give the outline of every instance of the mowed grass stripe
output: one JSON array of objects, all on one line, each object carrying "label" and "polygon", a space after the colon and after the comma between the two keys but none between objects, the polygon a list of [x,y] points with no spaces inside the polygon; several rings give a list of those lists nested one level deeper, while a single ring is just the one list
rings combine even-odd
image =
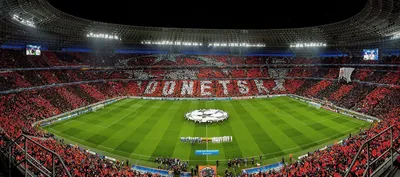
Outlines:
[{"label": "mowed grass stripe", "polygon": [[106,131],[108,130],[104,127],[92,126],[91,124],[83,123],[85,124],[80,124],[80,126],[77,126],[71,127],[71,125],[65,122],[64,124],[70,128],[61,132],[63,133],[80,139],[85,140],[90,137],[94,134],[96,133],[104,130]]},{"label": "mowed grass stripe", "polygon": [[[354,128],[352,127],[344,127],[340,124],[342,124],[351,120],[347,118],[346,117],[339,114],[334,115],[330,114],[330,112],[324,109],[317,109],[313,107],[308,107],[311,108],[306,111],[303,110],[305,109],[296,109],[298,113],[302,114],[304,116],[309,116],[309,119],[307,120],[307,124],[321,123],[328,122],[329,127],[339,132],[345,128]],[[302,102],[294,101],[292,106],[295,106],[299,108],[304,108],[309,106],[307,104]],[[332,124],[332,119],[338,119],[342,121]]]},{"label": "mowed grass stripe", "polygon": [[308,119],[307,117],[300,115],[292,115],[291,113],[295,111],[296,108],[290,108],[281,103],[275,102],[273,102],[270,107],[266,107],[272,112],[276,115],[280,117],[288,124],[292,127],[296,129],[297,131],[306,133],[307,137],[312,140],[316,140],[326,138],[326,136],[316,131],[303,122],[303,121]]},{"label": "mowed grass stripe", "polygon": [[242,153],[241,154],[246,157],[251,156],[262,154],[263,152],[260,148],[252,135],[252,130],[249,130],[243,121],[241,116],[243,112],[242,110],[238,110],[237,104],[232,101],[227,101],[223,103],[225,110],[227,110],[229,115],[229,119],[228,123],[229,123],[233,131],[233,141],[237,141],[238,143],[238,147]]},{"label": "mowed grass stripe", "polygon": [[353,130],[359,128],[357,127],[363,126],[370,123],[363,121],[362,121],[352,118],[340,114],[334,113],[332,113],[326,110],[322,109],[321,109],[317,111],[325,112],[327,115],[328,119],[327,121],[319,122],[321,123],[329,126],[330,125],[336,125],[331,127],[338,131],[343,131],[343,129]]},{"label": "mowed grass stripe", "polygon": [[230,123],[228,122],[233,121],[230,114],[231,110],[225,110],[228,109],[224,107],[225,103],[226,105],[228,101],[217,101],[215,104],[218,109],[229,111],[228,112],[230,118],[228,118],[227,122],[221,123],[219,126],[220,135],[232,136],[233,137],[233,141],[229,143],[222,143],[223,150],[224,154],[224,156],[223,157],[221,153],[220,160],[225,159],[231,159],[239,157],[243,157],[242,151],[238,148],[239,146],[238,141],[235,136],[233,132],[233,130]]},{"label": "mowed grass stripe", "polygon": [[[112,136],[102,143],[101,146],[108,147],[110,147],[114,152],[115,150],[114,149],[121,143],[127,139],[136,129],[139,126],[145,121],[147,117],[146,116],[147,109],[149,109],[151,105],[156,104],[162,104],[160,103],[155,103],[149,100],[142,100],[144,101],[139,103],[136,109],[132,109],[132,115],[128,117],[121,120],[116,124],[112,126],[114,126],[118,125],[122,128],[112,130],[115,131],[114,136]],[[108,131],[103,132],[108,134]]]},{"label": "mowed grass stripe", "polygon": [[[286,123],[280,119],[280,118],[273,115],[268,109],[264,108],[265,107],[269,106],[268,104],[264,104],[262,105],[258,102],[254,100],[247,100],[246,102],[242,102],[243,105],[248,109],[249,109],[249,113],[254,117],[259,117],[254,119],[260,124],[262,129],[270,136],[272,140],[275,140],[275,142],[282,150],[287,149],[295,148],[299,146],[294,142],[284,133],[283,133],[279,127],[281,125]],[[265,102],[268,103],[268,101]]]},{"label": "mowed grass stripe", "polygon": [[[190,160],[199,161],[205,162],[206,160],[206,156],[199,156],[195,155],[195,150],[206,150],[206,144],[204,143],[197,143],[191,144],[189,143],[187,144],[191,146],[190,156]],[[193,132],[192,137],[205,137],[206,125],[204,124],[200,124],[202,125],[196,125]]]},{"label": "mowed grass stripe", "polygon": [[[172,157],[180,157],[182,161],[183,160],[189,160],[192,155],[192,148],[190,144],[188,143],[181,143],[180,141],[176,141],[178,142],[175,142],[175,147],[173,151]],[[179,137],[186,137],[193,136],[195,127],[196,125],[195,123],[190,121],[185,121],[183,118],[182,122],[183,122],[180,130]],[[189,101],[184,101],[186,105],[187,104],[190,102],[189,109],[187,112],[197,109],[198,109],[198,102]]]},{"label": "mowed grass stripe", "polygon": [[151,132],[156,124],[161,120],[160,117],[162,117],[173,103],[174,102],[168,101],[161,101],[164,103],[159,107],[154,106],[155,109],[151,115],[132,133],[130,137],[123,142],[118,146],[117,145],[116,150],[121,150],[129,153],[133,153],[138,146],[144,141],[146,136]]},{"label": "mowed grass stripe", "polygon": [[171,120],[167,129],[164,133],[157,145],[151,156],[154,157],[162,157],[160,156],[175,158],[172,156],[175,148],[175,144],[180,143],[179,135],[182,127],[184,123],[185,122],[181,120],[183,117],[184,113],[189,111],[189,108],[191,104],[191,102],[187,101],[182,101],[178,108],[180,108],[179,109],[173,112],[172,120]]},{"label": "mowed grass stripe", "polygon": [[[113,153],[117,153],[122,152],[126,153],[131,154],[138,144],[140,144],[140,140],[144,137],[141,137],[143,130],[144,129],[140,129],[143,123],[147,121],[151,116],[157,116],[155,112],[151,110],[153,106],[159,106],[164,104],[167,103],[162,101],[158,102],[154,102],[150,101],[141,106],[143,107],[137,110],[141,110],[140,114],[137,114],[137,118],[133,120],[129,123],[122,129],[118,132],[118,137],[114,136],[116,140],[117,138],[116,143],[108,145],[113,149]],[[155,114],[150,114],[153,113]]]},{"label": "mowed grass stripe", "polygon": [[[99,128],[95,130],[97,131],[92,132],[93,136],[86,138],[86,141],[99,145],[111,138],[113,137],[113,136],[119,129],[124,127],[124,125],[122,125],[118,124],[118,122],[126,120],[132,120],[134,119],[136,114],[135,109],[130,109],[132,106],[141,102],[145,102],[142,100],[138,100],[137,102],[133,102],[130,106],[124,109],[120,108],[119,107],[120,111],[115,115],[112,118],[102,121],[102,126],[105,128]],[[96,124],[99,125],[101,124]],[[90,126],[92,125],[87,125]]]},{"label": "mowed grass stripe", "polygon": [[[266,154],[275,153],[278,155],[283,155],[282,150],[269,135],[265,132],[261,126],[255,119],[257,119],[262,116],[261,115],[257,115],[256,114],[257,118],[253,117],[241,103],[241,101],[235,101],[233,102],[236,108],[235,110],[240,113],[239,117],[240,117],[255,141],[262,152],[262,154]],[[270,125],[261,125],[264,126],[272,126]]]},{"label": "mowed grass stripe", "polygon": [[324,120],[323,117],[323,115],[319,115],[316,119],[312,114],[312,111],[306,111],[306,112],[302,109],[294,108],[293,110],[293,107],[289,108],[286,104],[280,104],[280,109],[283,110],[291,110],[290,113],[285,112],[295,118],[307,124],[304,126],[307,126],[313,129],[318,132],[323,134],[327,137],[329,137],[332,135],[336,135],[339,137],[344,135],[339,132],[329,127],[317,122],[318,121]]},{"label": "mowed grass stripe", "polygon": [[105,121],[101,121],[103,122],[97,125],[105,126],[105,127],[113,129],[118,130],[123,127],[117,125],[126,125],[123,123],[126,123],[131,122],[132,118],[133,118],[136,116],[137,112],[142,106],[144,104],[150,100],[138,100],[134,102],[129,106],[127,106],[123,108],[120,108],[119,111],[109,118],[105,119]]},{"label": "mowed grass stripe", "polygon": [[76,120],[73,120],[78,118],[73,118],[73,119],[67,120],[51,126],[45,128],[48,130],[51,130],[49,131],[55,130],[59,133],[70,136],[77,137],[83,140],[84,142],[84,140],[92,135],[91,131],[97,131],[97,129],[102,128],[104,127],[89,126],[85,123],[74,121]]},{"label": "mowed grass stripe", "polygon": [[[316,146],[315,139],[321,139],[326,137],[324,136],[320,136],[317,138],[310,138],[308,134],[314,131],[314,130],[310,128],[305,126],[304,124],[300,124],[295,121],[292,120],[295,119],[290,116],[276,113],[277,107],[273,105],[277,103],[272,102],[266,108],[274,115],[279,118],[283,121],[286,122],[276,126],[283,132],[283,133],[299,146],[299,148],[296,148],[297,150],[308,149],[309,147]],[[262,100],[255,100],[261,104],[263,103]]]},{"label": "mowed grass stripe", "polygon": [[[88,122],[84,120],[89,118],[95,118],[97,114],[104,114],[108,112],[119,108],[120,105],[128,104],[134,100],[126,99],[124,99],[112,104],[108,105],[103,109],[98,110],[98,112],[90,112],[79,116],[79,118],[77,117],[67,120],[61,122],[53,125],[49,126],[49,128],[54,128],[61,132],[70,128],[71,127],[75,127],[77,128],[82,127],[86,127],[87,123]],[[65,126],[65,125],[69,125],[70,126]]]},{"label": "mowed grass stripe", "polygon": [[[330,112],[324,109],[317,109],[313,107],[310,107],[310,109],[306,111],[303,109],[295,109],[295,112],[291,112],[297,114],[301,114],[302,116],[306,116],[309,118],[307,124],[309,126],[315,130],[320,132],[329,137],[331,137],[334,139],[346,135],[342,132],[352,130],[361,125],[357,124],[355,125],[357,126],[349,126],[349,124],[345,124],[345,123],[350,121],[351,119],[339,114],[334,115],[330,114]],[[294,101],[293,105],[300,108],[309,107],[306,103]],[[333,119],[338,120],[340,121],[333,121]]]},{"label": "mowed grass stripe", "polygon": [[[323,117],[330,120],[325,120],[328,121],[332,121],[336,124],[333,125],[340,124],[347,126],[347,127],[352,129],[355,127],[359,127],[359,126],[364,124],[368,124],[368,122],[362,121],[352,118],[346,116],[341,114],[336,113],[323,109],[316,109],[312,107],[309,107],[307,103],[301,102],[302,101],[292,99],[293,101],[293,105],[304,108],[309,108],[308,110],[318,117],[325,116]],[[318,120],[318,122],[324,122],[324,120]]]},{"label": "mowed grass stripe", "polygon": [[[105,107],[105,108],[97,110],[97,112],[90,112],[80,116],[78,121],[76,118],[68,120],[69,121],[76,121],[76,126],[83,126],[87,124],[96,125],[101,123],[103,119],[103,118],[98,115],[102,115],[111,112],[122,109],[118,106],[116,105],[114,105],[115,103],[113,104]],[[131,100],[123,100],[121,101],[125,101],[124,104],[130,104]]]},{"label": "mowed grass stripe", "polygon": [[[81,122],[77,122],[74,120],[78,118],[76,118],[74,119],[66,120],[66,121],[55,124],[45,127],[45,129],[49,129],[51,128],[56,129],[61,132],[65,130],[71,128],[68,126],[65,125],[71,125],[71,127],[80,127],[78,126],[82,123]],[[68,122],[68,123],[65,122],[69,121]],[[79,121],[79,118],[78,119]]]},{"label": "mowed grass stripe", "polygon": [[[314,114],[314,112],[313,111],[309,111],[308,115],[310,115],[311,119],[315,121],[308,124],[308,126],[309,126],[315,130],[329,137],[335,138],[340,137],[346,134],[341,133],[348,130],[351,129],[339,123],[334,123],[329,119],[323,119],[325,118],[329,115],[325,113],[323,114],[319,114],[320,119],[319,120],[314,118],[318,114]],[[304,115],[308,114],[304,111],[297,111],[297,113]],[[334,135],[336,135],[335,137],[331,137]]]},{"label": "mowed grass stripe", "polygon": [[[308,138],[301,132],[297,130],[285,121],[284,121],[282,117],[271,110],[274,110],[273,106],[271,106],[271,104],[265,104],[268,103],[268,102],[263,102],[266,103],[262,105],[263,101],[267,101],[265,100],[261,101],[260,104],[256,99],[253,103],[253,106],[257,107],[258,111],[265,112],[265,118],[274,125],[276,131],[270,136],[280,143],[282,148],[283,145],[284,147],[282,149],[285,154],[301,150],[306,148],[301,146],[307,146],[314,145],[312,141],[312,143],[313,144],[303,144],[306,142],[310,142],[311,140]],[[274,153],[270,154],[265,158],[274,158],[279,154]],[[284,143],[288,143],[289,145],[285,146]],[[279,135],[280,133],[280,137],[274,137]]]},{"label": "mowed grass stripe", "polygon": [[[222,160],[220,159],[225,159],[225,152],[223,146],[224,143],[212,143],[211,141],[209,142],[208,143],[208,149],[211,150],[219,150],[219,155],[209,155],[208,158],[208,162],[212,164],[215,164],[215,162],[217,159]],[[216,137],[227,136],[225,133],[221,134],[219,127],[220,124],[219,123],[215,123],[213,124],[209,124],[207,127],[208,137]]]},{"label": "mowed grass stripe", "polygon": [[127,107],[122,110],[117,114],[113,116],[115,118],[104,121],[104,126],[106,126],[108,130],[98,132],[97,134],[93,136],[93,138],[100,137],[103,139],[99,140],[93,139],[101,146],[107,146],[111,143],[109,142],[115,143],[115,133],[118,137],[119,133],[119,131],[127,125],[125,124],[134,120],[137,118],[137,111],[140,107],[136,109],[131,109],[136,105],[144,105],[149,100],[136,100],[138,101],[134,102],[131,106]]},{"label": "mowed grass stripe", "polygon": [[[225,153],[223,147],[223,143],[212,143],[211,141],[209,142],[208,143],[208,149],[211,150],[219,150],[219,155],[209,155],[208,158],[208,164],[215,164],[215,161],[218,159],[225,159]],[[213,137],[230,136],[224,133],[222,135],[219,128],[221,124],[226,124],[224,123],[211,123],[213,124],[208,124],[207,129],[207,136],[209,137]],[[207,107],[210,109],[222,109],[222,108],[217,106],[217,102],[220,102],[218,101],[208,101],[207,103]]]},{"label": "mowed grass stripe", "polygon": [[[95,132],[100,132],[98,131],[106,132],[110,130],[105,128],[107,127],[103,127],[95,126],[89,123],[82,122],[82,121],[77,123],[81,126],[77,126],[74,122],[78,122],[74,119],[71,119],[60,123],[55,125],[54,127],[58,127],[59,126],[64,127],[68,127],[68,129],[67,129],[62,132],[61,132],[50,127],[50,131],[55,131],[56,133],[54,134],[59,134],[62,136],[68,137],[68,138],[81,143],[82,144],[97,148],[99,148],[98,146],[99,142],[98,141],[105,138],[108,138],[108,136],[97,136],[92,134]],[[119,106],[115,107],[120,102],[118,102],[111,105],[108,105],[113,109],[105,109],[107,108],[102,109],[97,112],[92,112],[95,113],[108,112],[111,110],[121,109],[118,107]],[[126,102],[132,102],[132,100],[122,100],[120,101],[124,103],[118,105],[126,105]],[[100,148],[110,151],[110,148],[106,148],[102,147]],[[85,140],[88,138],[93,138],[89,140]],[[86,116],[87,114],[83,115],[81,116]]]},{"label": "mowed grass stripe", "polygon": [[[190,160],[199,161],[201,161],[205,162],[206,160],[206,156],[199,156],[195,155],[195,150],[206,150],[206,144],[202,143],[201,144],[195,143],[196,144],[191,144],[191,147]],[[206,125],[204,124],[194,124],[193,122],[194,126],[194,130],[192,136],[193,137],[205,137],[206,135]],[[205,109],[207,105],[206,101],[198,101],[198,104],[197,109]]]},{"label": "mowed grass stripe", "polygon": [[314,129],[330,137],[330,139],[336,139],[343,136],[348,132],[356,130],[361,126],[369,125],[369,123],[348,117],[344,115],[336,113],[323,109],[317,109],[313,107],[308,106],[308,104],[300,101],[292,99],[293,101],[293,105],[297,107],[304,108],[310,108],[308,109],[297,109],[297,113],[304,115],[309,115],[311,121],[308,125]]},{"label": "mowed grass stripe", "polygon": [[[175,115],[179,108],[182,104],[182,102],[170,101],[166,101],[173,103],[170,105],[165,105],[169,107],[161,107],[155,112],[159,112],[163,111],[164,112],[161,116],[157,117],[158,121],[151,129],[135,150],[133,153],[136,154],[142,154],[147,156],[158,157],[152,155],[155,151],[163,136],[167,133],[169,126],[174,118]],[[171,140],[175,139],[174,141],[176,141],[176,137],[171,137],[173,138],[169,140]],[[171,141],[168,143],[171,144]],[[162,151],[159,153],[162,154]]]},{"label": "mowed grass stripe", "polygon": [[[171,101],[126,99],[107,106],[103,109],[52,125],[46,128],[58,135],[91,147],[118,155],[136,160],[140,157],[139,164],[146,165],[152,164],[153,157],[163,156],[176,157],[182,160],[191,160],[191,165],[200,164],[206,164],[206,156],[195,156],[193,151],[206,149],[206,144],[197,144],[181,143],[179,137],[184,136],[201,137],[210,136],[233,136],[233,142],[217,144],[208,143],[208,149],[220,149],[220,156],[208,156],[208,164],[215,164],[215,160],[223,160],[241,157],[250,157],[265,154],[270,154],[265,158],[272,158],[265,162],[274,162],[275,156],[279,159],[281,154],[297,154],[309,151],[327,141],[332,141],[336,136],[347,134],[347,130],[357,129],[366,123],[331,112],[322,109],[318,110],[307,105],[287,97],[278,98],[243,100],[217,101]],[[205,108],[217,108],[228,112],[230,119],[223,123],[215,123],[207,126],[184,120],[184,114],[189,111]],[[259,137],[267,137],[258,132],[268,135],[269,140],[282,150],[274,153],[269,144],[261,145]],[[105,118],[98,115],[109,116]],[[328,136],[333,131],[337,131]]]},{"label": "mowed grass stripe", "polygon": [[[139,107],[144,103],[148,101],[149,100],[133,100],[135,101],[128,103],[130,104],[125,104],[121,105],[118,109],[114,109],[114,110],[107,113],[103,115],[98,117],[98,119],[93,119],[96,120],[100,119],[101,121],[97,125],[105,126],[108,127],[111,122],[119,121],[126,113],[130,113],[136,106],[140,106]],[[91,120],[93,120],[92,118]]]},{"label": "mowed grass stripe", "polygon": [[111,105],[105,106],[105,108],[97,110],[97,112],[93,112],[88,114],[83,115],[80,119],[81,121],[92,124],[96,125],[102,123],[102,122],[112,118],[122,110],[130,106],[132,106],[131,104],[139,100],[125,99]]}]

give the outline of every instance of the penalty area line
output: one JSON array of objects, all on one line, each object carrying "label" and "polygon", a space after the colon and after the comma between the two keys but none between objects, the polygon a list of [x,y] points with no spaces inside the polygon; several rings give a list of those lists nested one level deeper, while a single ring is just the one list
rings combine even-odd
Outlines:
[{"label": "penalty area line", "polygon": [[112,123],[107,127],[105,128],[109,128],[115,124],[119,122],[123,119],[129,116],[130,115],[132,114],[130,113],[136,113],[132,116],[136,116],[137,114],[137,110],[136,110],[133,112],[129,113],[126,115],[118,119]]},{"label": "penalty area line", "polygon": [[273,156],[278,163],[279,163],[279,161],[274,154]]},{"label": "penalty area line", "polygon": [[[276,112],[277,114],[285,116],[285,115],[288,116],[292,117],[293,119],[297,121],[306,126],[309,126],[307,124],[302,121],[299,120],[290,114],[286,113],[285,111],[278,108],[276,108],[275,110],[275,114]],[[282,114],[276,111],[281,111],[285,114]]]}]

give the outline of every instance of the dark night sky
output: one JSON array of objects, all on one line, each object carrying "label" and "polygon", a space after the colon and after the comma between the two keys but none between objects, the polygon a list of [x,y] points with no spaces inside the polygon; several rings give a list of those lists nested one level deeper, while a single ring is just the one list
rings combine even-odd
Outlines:
[{"label": "dark night sky", "polygon": [[368,0],[333,0],[335,1],[321,0],[317,1],[303,0],[292,1],[286,0],[272,0],[256,1],[252,0],[232,1],[222,1],[220,0],[208,1],[203,0],[171,1],[166,0],[162,1],[146,0],[115,1],[63,0],[47,0],[56,8],[72,15],[92,20],[113,23],[143,26],[194,28],[236,29],[261,29],[284,28],[291,28],[312,26],[332,23],[346,19],[360,12],[366,4]]}]

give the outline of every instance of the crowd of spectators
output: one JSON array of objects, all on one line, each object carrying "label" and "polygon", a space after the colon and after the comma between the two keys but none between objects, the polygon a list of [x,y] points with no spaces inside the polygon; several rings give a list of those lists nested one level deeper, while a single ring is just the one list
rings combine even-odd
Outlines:
[{"label": "crowd of spectators", "polygon": [[[318,150],[308,153],[308,156],[303,158],[301,160],[285,165],[280,171],[269,171],[264,174],[261,173],[257,174],[242,174],[242,176],[264,176],[271,177],[294,176],[328,176],[339,177],[345,174],[363,142],[374,136],[393,124],[399,128],[400,128],[399,119],[400,121],[400,116],[398,115],[393,117],[387,117],[380,123],[375,123],[370,129],[360,130],[359,135],[352,136],[345,140],[344,140],[343,144],[336,144],[331,146],[324,150]],[[378,136],[377,140],[371,142],[370,154],[371,159],[374,160],[390,147],[390,137],[388,133]],[[366,149],[358,157],[354,166],[350,170],[350,176],[362,176],[366,168]],[[395,147],[399,147],[400,141],[393,142]],[[394,131],[394,137],[399,136],[399,131]],[[373,167],[371,171],[381,164],[377,163]],[[388,153],[387,155],[383,157],[388,157]]]},{"label": "crowd of spectators", "polygon": [[335,91],[335,92],[330,95],[329,100],[336,101],[340,100],[343,96],[347,95],[354,87],[356,85],[350,84],[345,84],[347,85],[343,85],[339,87],[340,88]]},{"label": "crowd of spectators", "polygon": [[[227,95],[222,85],[217,81],[226,79],[232,83],[227,85],[228,96],[250,96],[258,94],[255,83],[248,83],[249,92],[242,94],[234,90],[239,90],[238,81],[231,78],[254,78],[267,77],[280,78],[266,80],[262,83],[270,92],[264,94],[289,93],[329,100],[336,104],[346,108],[374,115],[384,120],[367,129],[361,130],[359,134],[346,139],[343,144],[336,144],[324,150],[309,153],[307,157],[297,162],[289,163],[279,171],[271,171],[261,175],[274,177],[287,176],[339,176],[343,175],[361,144],[369,138],[380,132],[390,125],[394,125],[400,128],[400,110],[400,89],[383,86],[365,85],[354,83],[341,83],[336,81],[293,79],[282,79],[286,77],[318,77],[331,79],[336,78],[337,69],[328,68],[308,67],[304,68],[296,66],[292,68],[267,68],[263,67],[243,68],[185,68],[166,70],[154,69],[141,69],[117,71],[104,70],[57,70],[13,71],[0,73],[0,90],[7,90],[37,86],[91,80],[118,79],[137,79],[141,81],[106,81],[34,90],[30,90],[9,94],[0,95],[0,147],[5,147],[9,141],[23,134],[39,137],[36,141],[60,155],[74,176],[145,176],[150,174],[141,174],[120,163],[113,163],[97,155],[93,155],[78,147],[67,145],[52,138],[42,139],[40,137],[48,137],[46,133],[31,126],[33,122],[69,111],[84,106],[113,97],[129,95],[136,96],[161,96],[166,90],[160,87],[152,94],[144,94],[147,84],[153,79],[161,79],[176,80],[177,87],[181,88],[182,80],[194,80],[195,96],[200,96],[201,84],[198,78],[220,79],[211,82],[210,89],[214,91],[215,95],[205,95],[219,97]],[[176,61],[179,65],[224,64],[232,64],[236,65],[247,64],[291,64],[343,62],[349,60],[343,59],[312,60],[304,59],[278,59],[262,57],[192,56],[185,57],[179,56],[135,55],[127,55],[116,61],[122,66],[143,65],[149,66],[172,65]],[[77,65],[90,64],[95,57],[84,54],[69,54],[72,56],[63,56],[49,52],[41,62],[32,59],[25,63],[21,62],[17,59],[19,55],[17,52],[0,49],[0,66],[9,68],[22,67]],[[389,84],[399,84],[400,77],[398,72],[389,72],[364,69],[355,71],[354,78],[358,80]],[[372,157],[375,158],[388,148],[389,142],[388,135],[384,134],[372,143]],[[39,148],[31,145],[28,152],[47,168],[51,167],[48,156]],[[170,169],[187,171],[187,163],[172,159],[165,159],[162,163]],[[359,176],[365,168],[365,151],[351,170],[352,176]],[[173,93],[167,96],[182,97],[177,88]],[[16,159],[22,159],[23,155],[16,151]],[[328,89],[332,83],[338,89]],[[104,56],[98,63],[102,63],[108,57]],[[389,58],[383,62],[394,63]],[[169,81],[163,80],[160,84],[164,85]],[[400,135],[396,130],[395,135]],[[395,145],[399,145],[398,140]],[[110,58],[121,56],[117,55]]]},{"label": "crowd of spectators", "polygon": [[[0,125],[9,136],[14,138],[23,133],[36,136],[44,136],[44,133],[36,130],[30,126],[32,122],[73,109],[83,105],[72,105],[71,102],[84,103],[86,99],[80,97],[72,92],[71,88],[59,88],[53,89],[49,88],[38,92],[34,91],[24,92],[2,96],[0,105],[1,113],[1,121]],[[389,125],[396,125],[400,114],[400,103],[394,98],[398,98],[399,91],[395,89],[384,89],[388,96],[385,97],[386,101],[391,103],[388,109],[376,115],[385,120],[370,129],[362,131],[359,135],[353,136],[344,142],[344,145],[335,145],[323,151],[317,151],[309,154],[309,156],[297,163],[291,164],[287,166],[280,172],[268,172],[267,176],[278,176],[282,174],[295,174],[299,175],[304,174],[311,176],[318,174],[330,174],[339,175],[343,173],[362,142],[382,130]],[[54,143],[55,139],[48,140],[41,140],[41,143],[61,154],[64,159],[75,174],[93,174],[95,170],[82,169],[81,164],[73,165],[68,159],[75,158],[74,162],[76,163],[77,154],[84,154],[80,159],[99,159],[97,163],[106,163],[95,168],[106,168],[99,173],[118,173],[133,174],[134,172],[127,169],[115,167],[110,165],[99,157],[94,157],[81,150],[63,144],[58,142]],[[123,87],[120,83],[91,84],[76,86],[95,95],[101,95],[87,104],[108,98],[104,95],[117,96],[110,93],[115,93]],[[381,86],[374,89],[353,89],[353,94],[360,95],[365,95],[363,100],[376,99],[377,101],[376,105],[382,104],[379,100],[374,97],[376,90],[381,90]],[[377,143],[379,151],[372,153],[377,155],[387,147],[387,139],[383,138],[382,142]],[[356,164],[357,168],[353,172],[355,176],[362,172],[363,160]],[[222,92],[218,94],[223,95],[222,88],[216,87],[214,88]],[[71,105],[65,110],[65,104]],[[62,101],[59,105],[53,103]],[[343,165],[337,165],[339,160]],[[343,99],[337,98],[339,103]],[[350,97],[343,100],[348,100],[353,97]],[[375,109],[374,105],[369,109]],[[358,94],[357,92],[367,92]],[[4,140],[0,142],[4,145]],[[116,170],[109,170],[115,168]],[[396,112],[391,114],[392,111]]]},{"label": "crowd of spectators", "polygon": [[155,158],[154,162],[159,164],[157,168],[160,169],[162,169],[175,172],[173,173],[177,175],[178,175],[182,172],[187,172],[188,170],[189,165],[189,161],[182,161],[178,158],[160,157],[156,157],[158,158]]},{"label": "crowd of spectators", "polygon": [[319,82],[315,85],[310,88],[307,92],[306,94],[311,97],[313,97],[319,92],[322,90],[326,89],[328,87],[332,84],[332,81],[326,80],[322,80],[324,81]]},{"label": "crowd of spectators", "polygon": [[[119,71],[119,70],[84,70],[66,69],[60,70],[56,69],[52,70],[20,71],[9,71],[0,73],[0,91],[4,91],[21,88],[27,88],[37,86],[43,86],[55,84],[70,83],[72,82],[77,83],[83,81],[97,82],[105,80],[110,81],[139,80],[196,80],[219,79],[231,80],[240,78],[255,79],[267,79],[280,80],[305,78],[320,79],[334,81],[333,73],[337,70],[318,68],[305,68],[301,69],[296,67],[294,68],[209,68],[165,69],[136,69]],[[397,85],[400,81],[400,77],[398,72],[385,72],[377,71],[371,74],[367,74],[362,71],[358,73],[357,69],[353,79],[375,83]],[[330,86],[328,81],[324,84],[320,82],[321,86]],[[318,86],[314,90],[319,91]]]},{"label": "crowd of spectators", "polygon": [[355,109],[359,112],[361,112],[367,114],[368,114],[370,110],[376,106],[379,102],[381,100],[388,95],[391,91],[390,89],[383,87],[378,87],[372,91],[362,100],[356,104],[354,109]]}]

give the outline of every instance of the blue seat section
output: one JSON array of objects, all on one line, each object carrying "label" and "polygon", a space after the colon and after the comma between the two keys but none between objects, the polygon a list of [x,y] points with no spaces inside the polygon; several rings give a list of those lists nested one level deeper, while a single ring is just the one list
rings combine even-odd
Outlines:
[{"label": "blue seat section", "polygon": [[136,165],[132,165],[131,169],[132,168],[134,170],[139,171],[143,173],[147,173],[148,172],[154,174],[159,174],[161,176],[166,176],[171,177],[173,176],[173,172],[169,173],[169,171],[165,170],[158,169],[152,168],[141,166]]},{"label": "blue seat section", "polygon": [[265,166],[258,167],[246,169],[243,169],[242,172],[245,173],[249,174],[258,173],[261,171],[262,172],[268,172],[270,170],[280,168],[284,166],[285,165],[281,162],[277,163]]}]

